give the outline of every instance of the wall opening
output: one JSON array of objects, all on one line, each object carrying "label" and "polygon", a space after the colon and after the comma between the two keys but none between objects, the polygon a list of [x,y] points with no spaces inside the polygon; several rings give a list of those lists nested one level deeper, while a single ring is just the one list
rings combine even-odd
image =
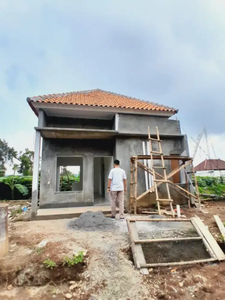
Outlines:
[{"label": "wall opening", "polygon": [[109,204],[110,200],[110,196],[107,192],[108,181],[108,177],[109,173],[113,166],[113,157],[109,156],[111,157],[94,157],[94,204],[100,204],[98,205],[105,204]]},{"label": "wall opening", "polygon": [[59,192],[78,191],[82,191],[83,189],[83,158],[81,157],[57,157],[56,180],[56,191]]}]

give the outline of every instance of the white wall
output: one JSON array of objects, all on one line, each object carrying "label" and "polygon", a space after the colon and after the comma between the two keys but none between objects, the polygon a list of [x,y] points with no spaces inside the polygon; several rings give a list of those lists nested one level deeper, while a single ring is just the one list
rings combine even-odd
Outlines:
[{"label": "white wall", "polygon": [[225,176],[225,170],[220,171],[216,170],[214,171],[200,171],[196,172],[196,176],[200,176],[205,177],[205,176],[214,177]]}]

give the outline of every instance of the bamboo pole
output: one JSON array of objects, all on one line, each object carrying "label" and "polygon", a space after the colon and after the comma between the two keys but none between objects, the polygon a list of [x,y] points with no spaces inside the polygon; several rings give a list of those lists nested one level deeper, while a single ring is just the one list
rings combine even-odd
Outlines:
[{"label": "bamboo pole", "polygon": [[137,163],[137,159],[135,156],[135,160],[134,175],[134,214],[137,214],[137,186],[138,174]]},{"label": "bamboo pole", "polygon": [[195,174],[195,170],[193,164],[193,159],[192,162],[192,168],[195,184],[196,193],[197,197],[199,209],[201,206],[201,202],[200,198],[198,185],[197,180]]},{"label": "bamboo pole", "polygon": [[[132,212],[133,206],[133,190],[134,184],[133,179],[133,161],[131,158],[130,163],[130,197],[129,208],[130,212]],[[131,184],[132,182],[133,184]]]}]

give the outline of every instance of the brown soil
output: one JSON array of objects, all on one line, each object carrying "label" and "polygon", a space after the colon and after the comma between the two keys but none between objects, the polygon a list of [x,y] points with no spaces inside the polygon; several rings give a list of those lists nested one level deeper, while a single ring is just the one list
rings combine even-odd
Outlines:
[{"label": "brown soil", "polygon": [[[66,299],[66,294],[70,293],[73,300],[120,300],[175,299],[188,300],[192,299],[203,300],[221,300],[225,299],[224,283],[225,279],[225,262],[204,264],[198,265],[149,269],[149,275],[142,275],[134,268],[125,221],[117,221],[118,231],[92,231],[72,230],[68,229],[68,220],[54,220],[52,221],[42,221],[9,223],[10,246],[8,255],[0,261],[0,300],[22,300],[26,299],[31,300],[38,299],[47,300],[54,299],[58,300]],[[187,218],[197,215],[203,220],[215,238],[219,241],[220,234],[212,215],[218,214],[223,222],[225,222],[225,202],[207,202],[202,208],[202,212],[196,209],[181,208]],[[196,260],[201,249],[196,245],[187,245],[176,243],[176,249],[163,245],[161,254],[166,253],[166,258],[161,258],[159,248],[151,250],[152,255],[151,262],[161,259],[167,260],[169,255],[173,252],[174,257],[179,259],[181,254],[189,252]],[[71,256],[78,251],[86,251],[84,263],[70,268],[62,265],[65,256]],[[53,260],[58,266],[52,270],[46,269],[42,263],[47,259]],[[46,238],[47,244],[42,248],[38,247],[39,243]],[[180,228],[174,236],[185,236]]]}]

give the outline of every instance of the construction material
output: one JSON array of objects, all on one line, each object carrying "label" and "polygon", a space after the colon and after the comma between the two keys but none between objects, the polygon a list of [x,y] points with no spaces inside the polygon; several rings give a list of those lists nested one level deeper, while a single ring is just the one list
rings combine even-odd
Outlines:
[{"label": "construction material", "polygon": [[176,208],[177,212],[176,210],[177,214],[177,217],[180,218],[181,216],[180,205],[176,205]]},{"label": "construction material", "polygon": [[225,255],[222,250],[219,246],[218,244],[209,231],[199,217],[196,217],[192,218],[192,224],[196,227],[194,228],[198,228],[201,233],[203,237],[207,242],[212,251],[217,258],[219,260],[223,260],[225,259]]},{"label": "construction material", "polygon": [[[135,266],[139,269],[146,268],[155,267],[193,264],[225,260],[225,256],[217,243],[201,220],[197,217],[188,220],[172,219],[127,219],[127,223],[133,256],[134,256]],[[145,255],[143,249],[142,245],[157,243],[174,243],[190,242],[192,241],[202,241],[205,246],[205,254],[198,255],[197,259],[190,260],[184,261],[179,261],[175,262],[173,256],[173,261],[169,262],[163,262],[157,261],[157,263],[146,263],[147,258],[144,256],[150,253],[146,251],[145,247]],[[175,221],[186,222],[191,222],[195,229],[199,236],[176,238],[144,239],[139,239],[136,224],[136,222],[177,222]],[[184,247],[184,251],[189,251],[189,247]],[[202,260],[198,258],[203,256]],[[211,256],[208,259],[207,256]]]},{"label": "construction material", "polygon": [[[156,127],[157,139],[158,140],[153,139],[158,143],[158,151],[153,151],[152,139],[150,133],[150,129],[148,126],[148,136],[150,152],[151,160],[151,165],[153,172],[153,178],[154,186],[156,197],[157,204],[158,210],[159,215],[161,215],[160,206],[160,202],[158,189],[157,182],[160,182],[165,183],[167,194],[167,198],[163,200],[166,201],[168,201],[170,204],[170,208],[173,215],[174,217],[174,212],[172,204],[173,200],[171,198],[167,177],[165,165],[163,156],[161,142],[159,134],[158,127]],[[155,153],[160,155],[161,164],[160,168],[161,166],[163,170],[163,178],[161,179],[156,179],[156,175],[155,168],[158,168],[154,166],[153,154]]]},{"label": "construction material", "polygon": [[101,211],[95,212],[88,211],[80,215],[80,217],[76,219],[73,219],[69,222],[68,227],[72,229],[80,230],[93,231],[99,230],[103,231],[107,231],[113,230],[117,228],[115,221],[110,218],[105,217],[103,213]]},{"label": "construction material", "polygon": [[216,222],[218,227],[221,234],[222,239],[224,242],[225,244],[225,228],[220,218],[218,217],[220,216],[214,215],[214,218]]},{"label": "construction material", "polygon": [[[159,263],[149,264],[143,265],[144,268],[145,267],[149,268],[158,267],[162,267],[182,265],[188,265],[200,263],[203,263],[212,262],[216,260],[213,258],[209,258],[207,259],[198,260],[179,262],[163,263]],[[142,265],[140,266],[141,267],[142,267]]]},{"label": "construction material", "polygon": [[[193,204],[197,203],[196,206],[200,207],[201,202],[199,194],[198,186],[193,166],[193,162],[192,158],[184,156],[167,155],[163,155],[162,150],[161,140],[159,134],[158,128],[156,127],[156,133],[157,138],[152,138],[150,134],[150,129],[148,128],[149,151],[149,155],[139,155],[131,157],[131,165],[130,188],[130,204],[129,202],[130,212],[133,211],[135,215],[137,212],[137,202],[144,197],[150,193],[155,192],[157,206],[158,208],[158,213],[161,214],[160,200],[159,195],[158,187],[163,183],[166,187],[167,198],[166,196],[163,202],[168,202],[170,206],[171,211],[174,217],[173,200],[170,195],[170,188],[174,189],[183,196],[188,199],[188,204],[190,208],[190,198]],[[146,180],[146,171],[154,180],[154,185],[152,186],[149,178],[148,190],[144,192],[140,195],[137,194],[138,174],[137,169],[138,167],[145,171],[145,182]],[[186,189],[171,181],[169,179],[175,175],[183,169],[185,170],[186,180]],[[195,184],[195,194],[189,191],[189,185],[187,181],[188,176],[186,169],[191,164],[191,172],[193,176]],[[179,166],[177,167],[168,174],[166,173],[166,169],[165,165],[164,160],[176,160],[179,162]],[[158,143],[158,151],[153,150],[152,142]],[[154,165],[154,160],[161,160],[161,166]],[[163,175],[159,174],[157,171],[158,169],[162,169]],[[144,160],[144,164],[141,163],[140,160]],[[145,163],[151,160],[151,164]],[[145,153],[145,149],[143,152]]]},{"label": "construction material", "polygon": [[134,243],[137,244],[142,244],[156,242],[166,242],[179,241],[194,240],[202,240],[202,237],[189,237],[185,238],[168,238],[160,239],[144,240],[135,240]]},{"label": "construction material", "polygon": [[[146,263],[145,259],[141,245],[136,245],[134,241],[138,239],[139,239],[139,237],[137,231],[136,224],[134,223],[130,223],[128,219],[127,222],[127,224],[130,238],[132,251],[135,265],[137,269],[140,269],[141,267],[141,265],[145,265]],[[149,274],[148,269],[144,267],[141,270],[142,274]]]}]

